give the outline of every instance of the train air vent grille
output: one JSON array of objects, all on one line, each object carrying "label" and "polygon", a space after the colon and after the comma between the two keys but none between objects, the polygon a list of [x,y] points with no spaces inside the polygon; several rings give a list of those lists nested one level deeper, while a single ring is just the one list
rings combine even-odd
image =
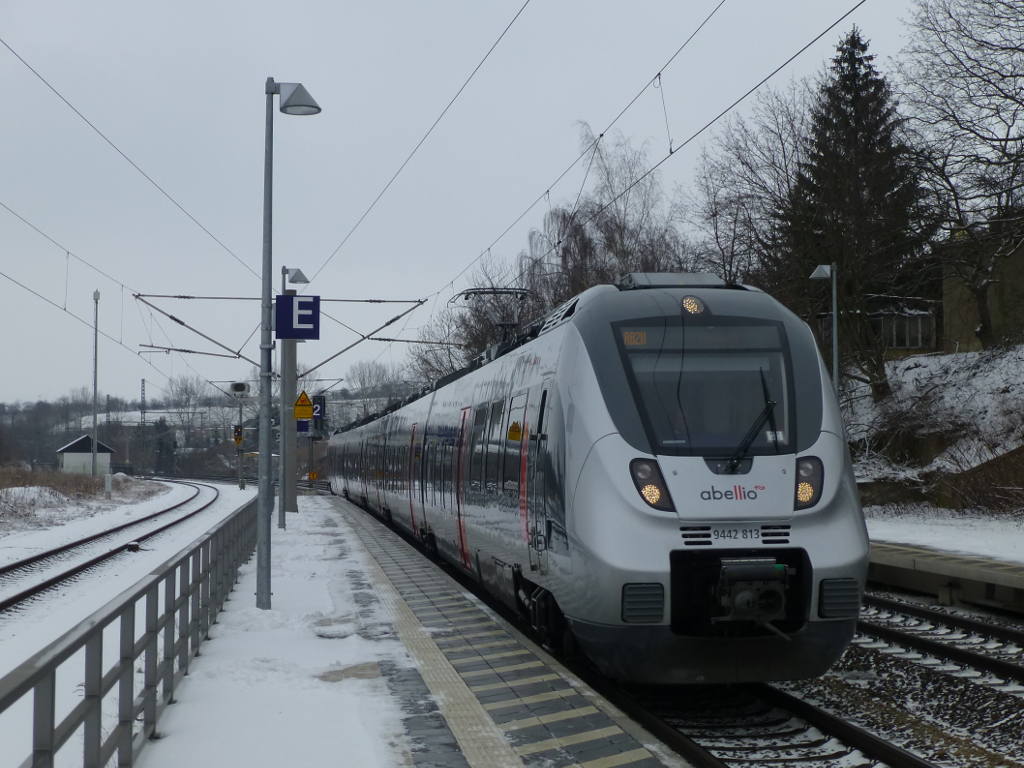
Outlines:
[{"label": "train air vent grille", "polygon": [[860,601],[859,585],[856,579],[848,578],[826,579],[820,582],[819,599],[819,615],[823,618],[854,618],[859,615]]},{"label": "train air vent grille", "polygon": [[563,305],[555,310],[549,315],[545,319],[538,333],[541,334],[556,326],[574,314],[578,300],[577,299]]},{"label": "train air vent grille", "polygon": [[629,623],[654,623],[662,620],[664,613],[664,589],[661,583],[637,583],[624,585],[622,592],[622,621]]},{"label": "train air vent grille", "polygon": [[711,545],[711,530],[710,526],[692,526],[688,527],[680,527],[682,538],[685,546],[696,546]]},{"label": "train air vent grille", "polygon": [[770,525],[762,525],[760,529],[761,533],[760,537],[763,544],[788,544],[790,540],[790,532],[791,526],[787,524],[772,524]]}]

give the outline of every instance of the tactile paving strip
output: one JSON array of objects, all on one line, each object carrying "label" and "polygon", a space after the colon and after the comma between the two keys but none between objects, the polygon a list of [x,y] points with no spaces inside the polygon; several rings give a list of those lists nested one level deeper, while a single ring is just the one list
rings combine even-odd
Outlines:
[{"label": "tactile paving strip", "polygon": [[[421,665],[421,673],[471,766],[527,765],[548,768],[612,768],[623,765],[638,768],[687,764],[666,754],[663,748],[641,743],[643,733],[620,714],[613,718],[606,703],[533,646],[404,540],[370,516],[342,501],[338,504],[386,579],[373,578],[383,587],[379,593],[383,603],[392,605],[400,637]],[[386,595],[388,582],[396,594]]]}]

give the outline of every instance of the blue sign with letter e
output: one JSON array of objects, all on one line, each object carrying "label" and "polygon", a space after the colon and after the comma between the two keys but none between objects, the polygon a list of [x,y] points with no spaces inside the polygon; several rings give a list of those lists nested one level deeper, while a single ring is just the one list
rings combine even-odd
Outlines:
[{"label": "blue sign with letter e", "polygon": [[276,300],[276,326],[275,337],[279,339],[319,339],[320,315],[319,311],[320,297],[304,295],[277,295]]}]

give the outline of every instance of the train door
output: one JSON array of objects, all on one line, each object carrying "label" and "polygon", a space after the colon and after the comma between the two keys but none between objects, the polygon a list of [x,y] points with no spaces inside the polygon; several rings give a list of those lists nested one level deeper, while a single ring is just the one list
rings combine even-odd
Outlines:
[{"label": "train door", "polygon": [[544,430],[544,419],[551,383],[549,379],[542,385],[531,391],[527,411],[528,434],[524,434],[524,451],[526,458],[527,506],[527,538],[529,545],[530,569],[542,575],[546,574],[550,532],[546,509],[546,436]]},{"label": "train door", "polygon": [[455,483],[455,505],[458,547],[460,559],[465,567],[469,568],[471,563],[466,539],[464,515],[466,511],[465,478],[467,459],[467,452],[466,448],[468,441],[467,429],[471,424],[467,424],[468,416],[473,408],[467,407],[462,409],[460,421],[460,426],[454,459]]},{"label": "train door", "polygon": [[408,468],[407,481],[411,529],[414,535],[418,536],[423,523],[421,515],[420,526],[417,525],[416,503],[419,492],[420,480],[419,466],[422,456],[421,448],[416,444],[417,423],[411,426],[411,433],[407,464]]},{"label": "train door", "polygon": [[361,503],[368,504],[368,479],[369,467],[368,444],[365,438],[360,439],[357,477],[359,493],[361,499]]}]

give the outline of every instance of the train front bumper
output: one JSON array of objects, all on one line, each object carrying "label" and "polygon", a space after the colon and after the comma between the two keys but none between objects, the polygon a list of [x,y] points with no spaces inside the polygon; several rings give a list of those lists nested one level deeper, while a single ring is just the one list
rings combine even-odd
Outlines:
[{"label": "train front bumper", "polygon": [[596,664],[603,674],[615,679],[647,684],[704,684],[803,679],[822,675],[838,658],[854,635],[856,618],[845,620],[809,622],[786,638],[773,635],[745,637],[715,637],[678,635],[666,625],[638,626],[607,626],[571,620],[572,629],[581,648]]}]

